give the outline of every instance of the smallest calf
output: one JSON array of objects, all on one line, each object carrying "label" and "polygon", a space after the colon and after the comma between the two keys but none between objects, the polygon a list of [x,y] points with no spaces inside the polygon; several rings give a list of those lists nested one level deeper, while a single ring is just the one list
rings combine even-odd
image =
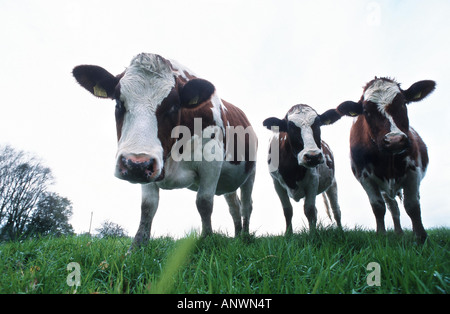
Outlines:
[{"label": "smallest calf", "polygon": [[293,212],[290,197],[297,202],[304,197],[304,211],[309,223],[310,230],[314,230],[317,222],[317,210],[315,204],[316,195],[323,193],[325,203],[329,217],[329,202],[337,225],[341,228],[341,215],[337,195],[337,187],[334,175],[334,158],[328,145],[321,139],[320,126],[331,124],[340,119],[341,115],[333,108],[320,115],[312,108],[306,105],[295,105],[287,113],[284,119],[268,118],[262,124],[274,133],[270,141],[268,164],[270,172],[274,183],[275,189],[281,201],[286,221],[286,234],[292,234],[292,218]]}]

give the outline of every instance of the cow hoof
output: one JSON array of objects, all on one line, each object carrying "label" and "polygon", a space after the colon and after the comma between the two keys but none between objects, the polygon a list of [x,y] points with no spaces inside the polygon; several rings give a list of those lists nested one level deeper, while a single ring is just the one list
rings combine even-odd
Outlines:
[{"label": "cow hoof", "polygon": [[206,231],[205,233],[205,231],[201,233],[201,237],[204,238],[205,238],[209,237],[213,235],[213,232],[211,231]]},{"label": "cow hoof", "polygon": [[285,233],[285,237],[291,237],[293,235],[293,231],[291,227],[290,227],[286,229]]},{"label": "cow hoof", "polygon": [[422,234],[416,234],[416,237],[418,241],[420,244],[424,244],[426,241],[427,237],[427,233],[426,232]]},{"label": "cow hoof", "polygon": [[404,234],[403,230],[401,229],[399,230],[394,230],[395,234],[399,236],[403,236]]}]

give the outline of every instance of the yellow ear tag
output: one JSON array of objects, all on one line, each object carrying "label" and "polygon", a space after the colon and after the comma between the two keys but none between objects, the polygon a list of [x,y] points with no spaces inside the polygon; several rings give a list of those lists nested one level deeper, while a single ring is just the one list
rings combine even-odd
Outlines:
[{"label": "yellow ear tag", "polygon": [[97,85],[99,84],[95,85],[93,89],[94,89],[94,95],[98,97],[107,98],[108,96],[107,97],[107,92],[101,87]]},{"label": "yellow ear tag", "polygon": [[198,101],[199,101],[199,97],[198,96],[190,100],[188,104],[189,106],[193,105],[197,105]]},{"label": "yellow ear tag", "polygon": [[349,112],[350,116],[354,116],[352,117],[359,115],[357,113],[353,112]]}]

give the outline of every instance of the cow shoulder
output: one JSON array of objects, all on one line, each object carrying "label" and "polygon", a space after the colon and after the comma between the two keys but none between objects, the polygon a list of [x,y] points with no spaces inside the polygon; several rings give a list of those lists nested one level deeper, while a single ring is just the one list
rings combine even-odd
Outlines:
[{"label": "cow shoulder", "polygon": [[325,161],[326,166],[335,173],[334,172],[335,168],[334,163],[334,158],[331,150],[327,143],[322,140],[321,143],[323,153]]},{"label": "cow shoulder", "polygon": [[426,144],[424,142],[418,133],[411,127],[408,136],[410,140],[411,144],[410,153],[410,162],[411,166],[420,167],[422,172],[425,172],[427,168],[429,162],[429,158]]}]

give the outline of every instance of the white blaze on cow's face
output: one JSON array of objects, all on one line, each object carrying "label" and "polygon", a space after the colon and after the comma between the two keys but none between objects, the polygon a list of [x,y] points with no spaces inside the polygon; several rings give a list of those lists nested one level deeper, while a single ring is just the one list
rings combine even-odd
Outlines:
[{"label": "white blaze on cow's face", "polygon": [[158,107],[175,86],[175,80],[172,70],[165,60],[156,55],[146,54],[140,54],[134,58],[120,81],[120,105],[124,113],[118,142],[116,176],[127,179],[136,167],[136,173],[131,175],[137,177],[137,181],[151,181],[156,179],[161,175],[163,167],[163,148],[158,137],[158,127],[156,114]]},{"label": "white blaze on cow's face", "polygon": [[288,126],[288,132],[291,144],[292,147],[297,156],[299,165],[311,168],[316,166],[324,162],[322,151],[320,145],[320,124],[318,115],[316,111],[310,107],[305,105],[296,106],[287,114]]},{"label": "white blaze on cow's face", "polygon": [[384,79],[375,79],[372,83],[365,91],[363,97],[367,121],[371,127],[374,138],[381,147],[394,153],[402,152],[408,145],[408,140],[407,133],[409,129],[409,124],[405,101],[401,91],[397,83],[393,81]]},{"label": "white blaze on cow's face", "polygon": [[390,129],[391,133],[402,134],[404,135],[404,131],[403,133],[396,124],[391,114],[389,114],[387,108],[393,103],[394,99],[397,95],[401,93],[397,83],[383,80],[379,79],[374,82],[364,93],[364,101],[370,101],[377,104],[379,110],[386,118],[390,124]]}]

